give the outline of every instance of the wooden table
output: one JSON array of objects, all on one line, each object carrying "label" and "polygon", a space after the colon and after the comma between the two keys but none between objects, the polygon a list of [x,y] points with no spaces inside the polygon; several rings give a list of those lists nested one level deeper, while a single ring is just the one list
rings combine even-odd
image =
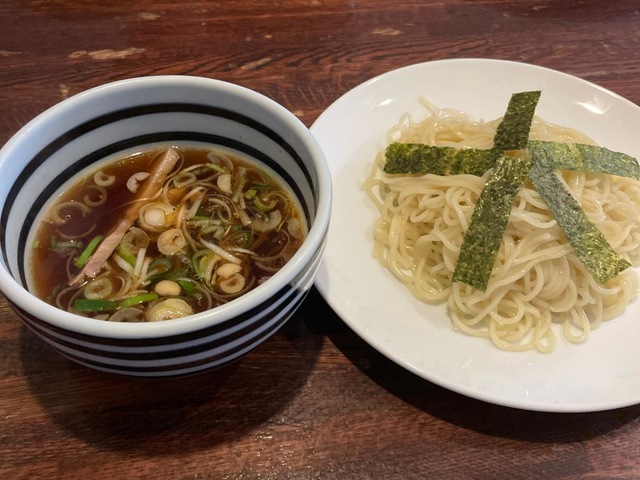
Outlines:
[{"label": "wooden table", "polygon": [[[233,366],[199,376],[176,380],[142,380],[109,375],[78,366],[60,356],[24,328],[4,300],[0,300],[0,479],[64,478],[286,479],[537,478],[589,479],[640,478],[640,406],[591,414],[544,414],[494,406],[444,390],[396,366],[357,337],[313,291],[294,318],[275,336]],[[483,57],[522,61],[557,69],[593,81],[640,104],[640,0],[505,0],[357,1],[319,0],[171,1],[5,0],[0,3],[0,140],[2,144],[28,120],[66,97],[105,82],[142,75],[185,74],[217,78],[250,87],[278,101],[309,125],[338,97],[370,77],[409,64],[444,58]]]}]

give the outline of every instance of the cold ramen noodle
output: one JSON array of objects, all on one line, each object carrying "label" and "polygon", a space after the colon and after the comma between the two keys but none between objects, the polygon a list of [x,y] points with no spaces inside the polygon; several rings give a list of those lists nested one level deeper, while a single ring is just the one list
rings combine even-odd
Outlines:
[{"label": "cold ramen noodle", "polygon": [[407,114],[388,132],[388,147],[379,154],[364,187],[381,213],[374,230],[375,257],[406,285],[417,298],[430,303],[447,302],[454,329],[471,335],[488,338],[499,348],[511,351],[537,350],[550,353],[556,346],[555,323],[569,342],[581,343],[604,320],[615,318],[639,295],[640,283],[632,266],[640,266],[640,167],[634,158],[597,146],[580,132],[548,123],[533,115],[540,92],[514,94],[503,118],[488,122],[476,121],[461,112],[437,108],[425,101],[429,116],[418,123]]},{"label": "cold ramen noodle", "polygon": [[116,321],[154,321],[178,318],[219,306],[253,289],[275,273],[291,258],[306,236],[307,227],[298,202],[282,181],[253,162],[227,150],[190,146],[142,151],[111,162],[75,183],[50,207],[37,228],[31,259],[32,282],[37,295],[59,308],[88,317]]}]

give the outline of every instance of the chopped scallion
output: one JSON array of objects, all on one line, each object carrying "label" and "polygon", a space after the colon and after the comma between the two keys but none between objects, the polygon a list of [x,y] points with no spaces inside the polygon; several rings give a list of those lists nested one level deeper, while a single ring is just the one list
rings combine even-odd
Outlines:
[{"label": "chopped scallion", "polygon": [[263,202],[262,201],[259,196],[256,195],[253,199],[253,202],[256,208],[263,212],[267,212],[272,210],[276,205],[275,201],[270,202],[267,204]]},{"label": "chopped scallion", "polygon": [[74,249],[81,248],[82,244],[81,242],[77,240],[72,239],[70,240],[60,241],[56,241],[55,246],[53,249],[57,250]]},{"label": "chopped scallion", "polygon": [[77,298],[73,304],[72,309],[79,312],[97,312],[114,310],[119,304],[115,301],[106,300],[100,299],[93,299]]},{"label": "chopped scallion", "polygon": [[119,308],[126,308],[140,304],[152,301],[158,298],[158,294],[154,292],[149,292],[151,293],[146,293],[138,295],[128,298],[119,303]]},{"label": "chopped scallion", "polygon": [[136,262],[136,257],[122,242],[118,245],[117,250],[117,252],[126,262],[132,266],[135,266]]},{"label": "chopped scallion", "polygon": [[207,163],[206,165],[210,168],[220,173],[228,173],[226,169],[220,165],[212,163]]},{"label": "chopped scallion", "polygon": [[162,280],[174,280],[175,278],[184,276],[187,272],[187,269],[181,269],[177,271],[172,271],[170,270],[149,276],[147,280],[152,283],[158,282]]},{"label": "chopped scallion", "polygon": [[103,237],[101,235],[97,235],[92,239],[80,255],[74,262],[74,265],[78,268],[83,268],[86,263],[97,247],[101,241]]},{"label": "chopped scallion", "polygon": [[268,183],[252,182],[250,186],[251,189],[258,190],[267,190],[273,188]]},{"label": "chopped scallion", "polygon": [[197,291],[197,290],[193,282],[186,280],[176,280],[176,281],[180,286],[187,296],[193,296]]}]

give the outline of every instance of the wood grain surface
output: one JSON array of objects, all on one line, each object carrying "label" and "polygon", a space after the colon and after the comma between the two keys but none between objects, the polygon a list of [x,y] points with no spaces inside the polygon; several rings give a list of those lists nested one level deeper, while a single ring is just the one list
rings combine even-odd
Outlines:
[{"label": "wood grain surface", "polygon": [[[139,380],[96,372],[67,361],[28,331],[0,298],[0,479],[68,478],[273,479],[611,479],[640,479],[640,406],[591,414],[544,414],[499,407],[458,395],[420,379],[392,363],[358,338],[313,290],[297,314],[280,332],[233,366],[194,377],[170,380]],[[321,112],[350,89],[373,76],[410,64],[444,58],[479,57],[516,60],[557,69],[599,84],[640,104],[640,0],[559,0],[341,1],[337,0],[227,1],[176,1],[0,0],[0,143],[4,143],[27,121],[64,98],[106,82],[142,75],[173,74],[197,75],[234,82],[261,92],[284,105],[310,126]]]}]

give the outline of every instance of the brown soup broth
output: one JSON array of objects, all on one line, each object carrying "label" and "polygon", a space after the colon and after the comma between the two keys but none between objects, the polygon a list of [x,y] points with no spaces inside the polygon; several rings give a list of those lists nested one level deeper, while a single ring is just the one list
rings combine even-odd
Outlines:
[{"label": "brown soup broth", "polygon": [[[60,308],[93,318],[122,321],[151,321],[175,318],[219,306],[258,286],[282,267],[297,250],[306,236],[307,228],[298,200],[274,173],[258,167],[256,162],[229,150],[196,146],[175,147],[181,158],[157,197],[144,202],[154,204],[142,207],[133,225],[137,235],[148,238],[148,243],[140,255],[136,250],[139,236],[131,248],[118,246],[96,278],[87,278],[79,285],[69,286],[82,269],[82,264],[75,264],[95,236],[107,237],[126,214],[136,196],[126,184],[136,173],[149,171],[166,148],[156,148],[135,153],[102,165],[100,169],[80,178],[56,198],[37,225],[30,258],[31,288],[38,297]],[[170,229],[174,234],[162,234]]]}]

